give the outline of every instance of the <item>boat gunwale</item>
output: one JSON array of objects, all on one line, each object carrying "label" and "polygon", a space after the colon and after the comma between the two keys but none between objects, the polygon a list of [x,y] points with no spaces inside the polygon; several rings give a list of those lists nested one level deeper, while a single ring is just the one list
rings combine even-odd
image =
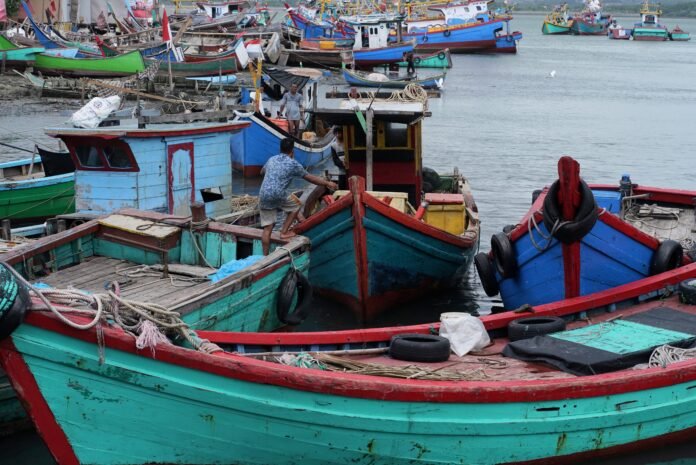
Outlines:
[{"label": "boat gunwale", "polygon": [[137,138],[145,138],[174,136],[182,136],[241,130],[247,128],[251,123],[247,121],[240,121],[236,120],[224,123],[205,124],[195,123],[198,127],[181,128],[176,125],[170,125],[173,127],[153,127],[141,129],[139,128],[124,128],[118,129],[114,128],[98,129],[64,128],[48,128],[44,130],[45,134],[51,137],[57,138],[68,137],[88,137],[99,138],[108,140],[126,137]]}]

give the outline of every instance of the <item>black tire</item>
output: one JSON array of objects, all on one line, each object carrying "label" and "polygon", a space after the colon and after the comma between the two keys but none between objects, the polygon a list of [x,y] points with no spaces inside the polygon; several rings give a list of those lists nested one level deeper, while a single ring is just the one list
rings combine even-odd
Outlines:
[{"label": "black tire", "polygon": [[393,359],[417,362],[425,362],[429,363],[447,361],[451,352],[449,340],[440,336],[424,334],[406,334],[393,336],[390,343],[389,354]]},{"label": "black tire", "polygon": [[505,226],[502,228],[503,233],[508,234],[513,231],[516,227],[516,225],[509,224]]},{"label": "black tire", "polygon": [[532,204],[534,204],[543,191],[542,189],[537,189],[533,191],[532,196]]},{"label": "black tire", "polygon": [[491,248],[493,257],[493,261],[499,274],[505,279],[515,276],[517,269],[517,260],[515,255],[514,248],[507,234],[503,233],[495,233],[491,239]]},{"label": "black tire", "polygon": [[[291,269],[282,280],[278,290],[277,303],[276,310],[278,319],[283,323],[289,325],[296,325],[301,323],[308,315],[313,295],[313,290],[308,280],[299,270]],[[295,291],[297,291],[297,302],[294,310],[291,314],[291,307]]]},{"label": "black tire", "polygon": [[682,245],[673,240],[666,240],[662,242],[654,253],[651,261],[650,274],[654,275],[675,269],[681,265],[683,250]]},{"label": "black tire", "polygon": [[0,265],[0,340],[6,339],[23,321],[30,302],[28,289],[22,283],[18,282],[13,274],[4,265]]},{"label": "black tire", "polygon": [[424,37],[423,35],[422,42],[423,43],[427,43],[428,41],[428,37],[426,34]]},{"label": "black tire", "polygon": [[423,185],[426,186],[426,184],[430,186],[430,190],[426,190],[424,186],[424,192],[432,192],[438,189],[442,182],[440,175],[433,169],[426,167],[422,167],[422,173]]},{"label": "black tire", "polygon": [[515,341],[532,338],[533,337],[557,332],[565,330],[566,325],[564,319],[557,317],[527,317],[511,321],[508,325],[508,336],[510,341]]},{"label": "black tire", "polygon": [[446,29],[443,34],[445,37],[449,37],[451,34],[451,33],[450,29]]},{"label": "black tire", "polygon": [[692,305],[696,305],[696,278],[692,278],[681,282],[678,287],[679,292],[681,301],[686,304]]},{"label": "black tire", "polygon": [[446,58],[446,54],[444,52],[440,52],[438,55],[438,57],[440,60],[444,60]]},{"label": "black tire", "polygon": [[413,60],[414,64],[420,64],[421,62],[421,58],[419,57],[415,57]]},{"label": "black tire", "polygon": [[495,275],[494,266],[488,254],[482,253],[478,253],[474,258],[474,263],[482,285],[484,292],[490,297],[497,295],[499,292],[499,285]]},{"label": "black tire", "polygon": [[[579,241],[592,230],[599,216],[595,199],[591,190],[587,184],[581,180],[581,203],[577,211],[575,218],[570,222],[565,224],[557,229],[554,237],[561,242],[568,244]],[[545,197],[543,207],[543,218],[544,224],[548,231],[552,231],[557,221],[563,221],[561,217],[560,210],[557,200],[557,196],[559,188],[559,181],[557,180],[551,186]]]}]

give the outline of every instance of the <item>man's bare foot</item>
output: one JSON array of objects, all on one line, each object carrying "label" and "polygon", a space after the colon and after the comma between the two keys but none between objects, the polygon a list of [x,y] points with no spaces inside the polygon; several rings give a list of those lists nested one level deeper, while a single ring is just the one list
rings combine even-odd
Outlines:
[{"label": "man's bare foot", "polygon": [[280,233],[280,238],[283,239],[288,239],[297,236],[296,232],[290,231],[285,233]]}]

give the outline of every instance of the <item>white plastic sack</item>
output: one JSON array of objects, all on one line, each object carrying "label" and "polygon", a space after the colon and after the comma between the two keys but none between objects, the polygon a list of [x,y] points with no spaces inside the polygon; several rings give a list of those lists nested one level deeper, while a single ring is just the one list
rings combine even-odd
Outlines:
[{"label": "white plastic sack", "polygon": [[480,319],[467,313],[461,313],[451,312],[441,314],[441,322],[439,335],[446,338],[450,341],[452,351],[458,356],[462,356],[473,350],[480,350],[487,346],[490,342],[490,338],[483,324]]},{"label": "white plastic sack", "polygon": [[104,98],[96,97],[92,99],[83,107],[73,114],[69,121],[74,127],[85,128],[95,128],[107,117],[114,111],[119,108],[121,100],[117,95]]},{"label": "white plastic sack", "polygon": [[377,82],[385,82],[389,81],[389,78],[385,75],[381,73],[370,73],[367,77],[369,81],[370,80]]}]

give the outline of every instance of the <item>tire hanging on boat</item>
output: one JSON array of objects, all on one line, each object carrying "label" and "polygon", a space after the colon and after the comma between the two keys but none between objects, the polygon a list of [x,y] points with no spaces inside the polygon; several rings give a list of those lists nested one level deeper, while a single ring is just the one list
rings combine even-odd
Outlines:
[{"label": "tire hanging on boat", "polygon": [[414,65],[415,63],[416,65],[421,63],[421,58],[419,57],[415,57],[413,61],[414,61]]},{"label": "tire hanging on boat", "polygon": [[429,363],[447,361],[449,358],[451,350],[449,340],[441,336],[425,334],[405,334],[392,336],[389,349],[389,355],[393,358],[399,360]]},{"label": "tire hanging on boat", "polygon": [[[312,300],[313,294],[312,288],[307,278],[297,269],[291,268],[281,282],[278,291],[276,311],[278,319],[283,323],[289,325],[296,325],[301,323],[307,316],[309,312],[309,306]],[[291,314],[291,309],[294,296],[297,291],[297,300],[295,309]]]},{"label": "tire hanging on boat", "polygon": [[673,240],[664,240],[658,247],[654,253],[651,261],[650,274],[654,275],[675,269],[680,266],[683,254],[683,249],[680,243]]},{"label": "tire hanging on boat", "polygon": [[504,279],[513,277],[516,274],[518,266],[514,248],[507,234],[501,232],[493,235],[491,239],[491,247],[494,263],[498,272]]},{"label": "tire hanging on boat", "polygon": [[565,330],[566,324],[562,318],[556,317],[528,317],[514,320],[508,324],[508,337],[511,342],[531,338],[537,336],[548,334]]},{"label": "tire hanging on boat", "polygon": [[580,180],[581,200],[580,205],[573,220],[564,222],[560,212],[561,208],[558,203],[559,181],[557,180],[551,186],[548,191],[544,200],[543,209],[543,221],[546,228],[549,232],[553,232],[553,237],[563,243],[568,244],[581,240],[587,234],[592,230],[599,216],[595,199],[591,189],[584,181]]},{"label": "tire hanging on boat", "polygon": [[678,289],[680,296],[681,302],[687,304],[692,305],[696,305],[696,279],[692,278],[683,281],[679,283]]},{"label": "tire hanging on boat", "polygon": [[0,340],[5,339],[23,322],[26,311],[29,305],[30,299],[28,290],[25,285],[19,282],[10,270],[5,267],[10,265],[0,265]]},{"label": "tire hanging on boat", "polygon": [[497,295],[499,292],[499,285],[497,281],[493,264],[488,254],[481,252],[474,257],[474,264],[485,293],[490,297]]},{"label": "tire hanging on boat", "polygon": [[446,54],[444,52],[440,52],[438,55],[438,57],[440,60],[444,60],[446,58]]}]

